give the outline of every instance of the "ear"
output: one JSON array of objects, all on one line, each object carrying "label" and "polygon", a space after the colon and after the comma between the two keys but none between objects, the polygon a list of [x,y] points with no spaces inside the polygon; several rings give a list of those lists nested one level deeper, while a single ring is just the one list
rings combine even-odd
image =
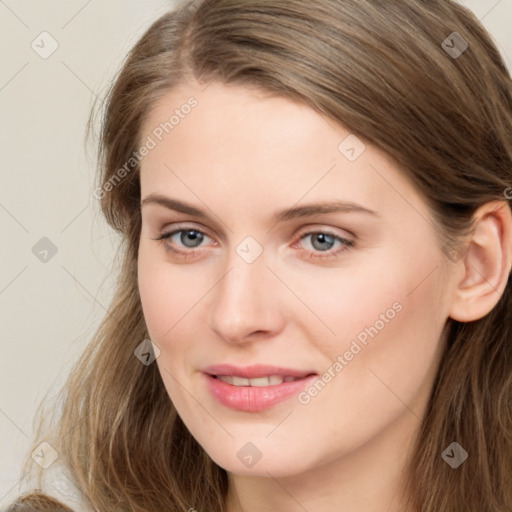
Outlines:
[{"label": "ear", "polygon": [[468,322],[480,319],[489,313],[496,306],[504,291],[511,271],[512,261],[512,213],[506,201],[492,201],[480,207],[473,216],[474,228],[469,240],[466,253],[463,258],[456,263],[457,268],[454,274],[457,280],[455,283],[454,298],[449,314],[452,319],[462,322]]}]

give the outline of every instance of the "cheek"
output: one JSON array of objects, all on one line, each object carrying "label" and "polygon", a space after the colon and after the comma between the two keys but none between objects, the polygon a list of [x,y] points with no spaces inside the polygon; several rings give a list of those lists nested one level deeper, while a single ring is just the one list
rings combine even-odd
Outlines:
[{"label": "cheek", "polygon": [[166,291],[169,285],[167,277],[162,272],[161,266],[153,262],[145,255],[150,251],[145,251],[142,246],[139,252],[138,269],[138,279],[139,291],[145,320],[151,339],[156,342],[165,330],[165,325],[167,317],[167,312],[172,311],[173,304],[168,304],[169,295]]},{"label": "cheek", "polygon": [[312,281],[302,277],[296,291],[316,317],[309,313],[295,316],[295,321],[300,323],[300,330],[314,334],[315,348],[323,354],[326,364],[324,370],[337,376],[333,379],[326,375],[325,380],[335,381],[336,395],[351,403],[358,402],[351,410],[361,409],[363,403],[380,404],[394,400],[399,408],[402,404],[393,393],[405,401],[411,400],[425,383],[429,383],[436,366],[441,337],[446,318],[442,277],[440,267],[436,267],[436,252],[429,255],[424,252],[422,258],[408,259],[395,254],[358,270],[353,269],[349,272],[340,272],[338,277],[316,275]]},{"label": "cheek", "polygon": [[368,441],[400,418],[415,426],[422,413],[436,372],[439,341],[444,323],[439,298],[441,291],[440,275],[435,274],[418,286],[417,269],[399,273],[397,267],[395,272],[381,273],[368,271],[365,278],[344,280],[348,287],[339,287],[326,296],[310,294],[312,308],[318,308],[324,321],[335,331],[336,335],[325,335],[326,330],[315,337],[317,350],[323,353],[326,364],[316,389],[305,390],[309,394],[300,396],[302,422],[313,429],[322,420],[335,442],[331,446],[333,453],[348,451]]},{"label": "cheek", "polygon": [[200,305],[199,301],[201,294],[200,285],[201,281],[196,272],[195,276],[191,276],[181,269],[172,267],[165,259],[164,249],[158,250],[141,241],[138,259],[138,285],[145,322],[150,338],[160,349],[160,354],[156,362],[166,389],[175,406],[180,409],[185,407],[186,401],[183,396],[178,383],[184,381],[188,366],[186,360],[190,351],[192,333],[186,330],[191,328],[190,320]]},{"label": "cheek", "polygon": [[404,281],[407,276],[396,277],[396,269],[382,265],[380,269],[375,263],[362,261],[347,268],[342,267],[326,270],[301,271],[293,275],[286,276],[287,282],[293,283],[294,292],[308,308],[302,308],[301,304],[295,304],[295,310],[290,310],[295,322],[299,323],[303,332],[314,335],[314,340],[323,353],[332,360],[349,349],[353,340],[358,339],[364,344],[364,340],[372,340],[371,335],[377,330],[379,336],[386,331],[391,323],[399,321],[400,314],[397,310],[402,309],[407,285]]},{"label": "cheek", "polygon": [[138,259],[138,283],[142,306],[147,327],[152,340],[162,344],[167,339],[180,327],[187,322],[181,321],[194,314],[194,309],[200,306],[200,299],[206,294],[208,287],[200,271],[192,269],[186,265],[175,267],[167,262],[164,248],[147,247],[149,242],[141,241]]},{"label": "cheek", "polygon": [[356,254],[350,261],[350,266],[337,268],[330,272],[302,272],[290,277],[295,282],[294,290],[315,315],[308,313],[301,319],[300,315],[295,315],[295,320],[303,323],[303,328],[317,326],[320,334],[317,338],[325,353],[330,354],[332,359],[350,349],[352,342],[357,339],[362,348],[367,348],[377,356],[379,350],[397,352],[395,357],[400,358],[399,350],[426,352],[431,353],[432,345],[436,346],[447,316],[446,300],[439,256],[434,243],[421,245],[421,237],[404,229],[410,239],[399,240],[378,252]]}]

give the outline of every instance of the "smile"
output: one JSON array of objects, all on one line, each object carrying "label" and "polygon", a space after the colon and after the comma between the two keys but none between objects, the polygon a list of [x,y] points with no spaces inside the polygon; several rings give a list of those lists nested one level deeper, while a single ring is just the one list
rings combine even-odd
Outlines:
[{"label": "smile", "polygon": [[256,387],[273,386],[283,384],[283,382],[292,382],[300,379],[300,377],[275,375],[262,377],[258,378],[247,378],[235,376],[225,376],[219,375],[215,377],[228,384],[235,386],[247,386]]},{"label": "smile", "polygon": [[206,381],[206,386],[212,397],[223,406],[236,411],[253,412],[264,411],[293,398],[309,386],[319,375],[311,374],[300,377],[272,375],[267,377],[247,378],[234,376],[202,374]]}]

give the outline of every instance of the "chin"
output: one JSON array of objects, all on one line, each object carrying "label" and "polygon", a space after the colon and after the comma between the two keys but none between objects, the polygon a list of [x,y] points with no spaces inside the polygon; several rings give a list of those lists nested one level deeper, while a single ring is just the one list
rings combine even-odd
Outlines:
[{"label": "chin", "polygon": [[[279,448],[270,444],[266,447],[261,446],[264,442],[245,442],[237,440],[230,446],[217,446],[210,450],[208,446],[203,447],[213,461],[229,473],[239,475],[266,477],[270,474],[274,477],[289,477],[306,472],[313,462],[305,458],[304,452],[299,451],[289,452],[285,447]],[[230,452],[234,456],[229,456]]]}]

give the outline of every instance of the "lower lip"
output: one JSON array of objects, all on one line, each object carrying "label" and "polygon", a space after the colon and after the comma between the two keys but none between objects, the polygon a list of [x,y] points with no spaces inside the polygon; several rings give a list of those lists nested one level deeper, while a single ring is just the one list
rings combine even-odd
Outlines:
[{"label": "lower lip", "polygon": [[220,403],[229,408],[241,411],[254,412],[265,410],[270,408],[298,394],[318,376],[313,375],[291,382],[286,382],[276,385],[259,387],[245,386],[235,386],[228,384],[221,380],[205,373],[208,387],[212,394]]}]

